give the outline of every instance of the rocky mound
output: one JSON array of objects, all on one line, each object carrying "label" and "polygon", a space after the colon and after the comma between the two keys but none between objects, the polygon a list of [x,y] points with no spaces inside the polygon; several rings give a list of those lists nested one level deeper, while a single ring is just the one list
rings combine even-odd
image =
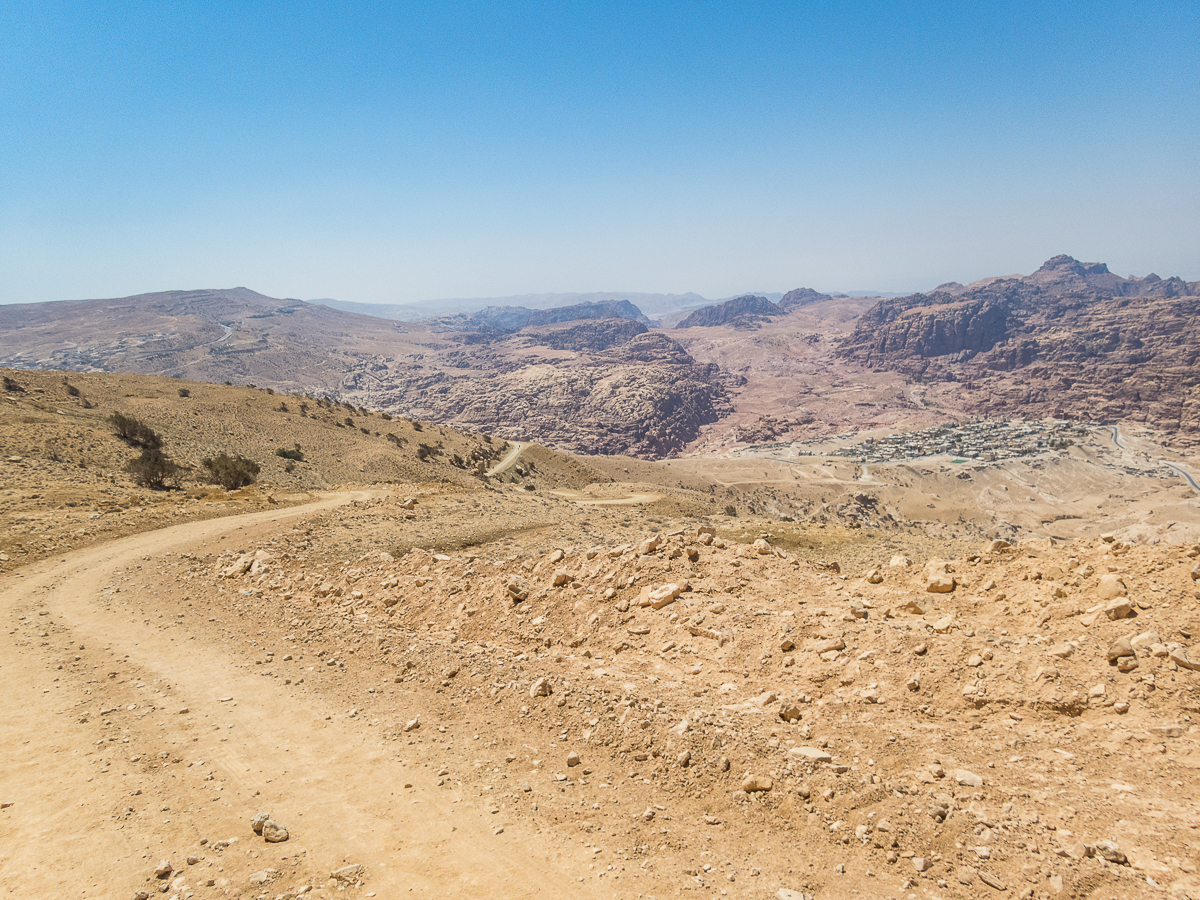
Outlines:
[{"label": "rocky mound", "polygon": [[708,327],[727,325],[739,326],[748,326],[764,317],[770,317],[781,313],[780,307],[764,297],[753,295],[744,295],[715,305],[701,308],[690,314],[678,323],[677,328]]},{"label": "rocky mound", "polygon": [[984,415],[1052,416],[1104,422],[1137,421],[1163,431],[1185,444],[1199,443],[1200,381],[1200,283],[1187,283],[1177,278],[1119,278],[1100,263],[1081,263],[1065,255],[1051,259],[1031,276],[986,280],[969,286],[953,285],[930,293],[883,300],[861,317],[855,329],[839,348],[839,356],[879,369],[898,371],[919,380],[963,382],[967,408]]},{"label": "rocky mound", "polygon": [[785,313],[810,305],[832,299],[831,295],[821,293],[809,288],[797,288],[785,294],[779,302],[778,306],[781,311]]}]

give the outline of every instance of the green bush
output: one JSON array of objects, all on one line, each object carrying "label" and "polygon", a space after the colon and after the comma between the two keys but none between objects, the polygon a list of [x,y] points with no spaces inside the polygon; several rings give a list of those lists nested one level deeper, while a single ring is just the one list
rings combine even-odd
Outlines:
[{"label": "green bush", "polygon": [[138,485],[157,490],[178,486],[183,469],[158,449],[144,449],[139,457],[128,462],[124,469]]},{"label": "green bush", "polygon": [[186,388],[178,388],[178,396],[182,398],[189,398],[191,393],[190,389]]},{"label": "green bush", "polygon": [[261,467],[256,463],[240,455],[232,457],[223,452],[216,457],[203,459],[202,465],[208,470],[210,481],[220,485],[227,490],[234,490],[256,482]]},{"label": "green bush", "polygon": [[113,413],[107,419],[117,435],[121,439],[131,446],[152,450],[160,450],[163,443],[161,436],[154,431],[149,426],[133,417],[118,413]]},{"label": "green bush", "polygon": [[275,456],[291,460],[300,461],[304,461],[304,456],[298,443],[294,449],[279,448],[275,452]]}]

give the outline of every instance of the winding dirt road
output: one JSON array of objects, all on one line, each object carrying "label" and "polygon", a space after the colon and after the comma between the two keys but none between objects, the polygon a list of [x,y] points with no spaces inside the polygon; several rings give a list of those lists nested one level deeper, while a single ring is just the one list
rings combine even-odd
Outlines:
[{"label": "winding dirt road", "polygon": [[[288,522],[375,494],[347,491],[290,509],[185,524],[123,539],[27,567],[0,582],[0,681],[0,896],[28,898],[131,898],[139,890],[157,891],[153,870],[161,858],[174,865],[169,897],[270,897],[312,885],[311,898],[338,894],[329,871],[355,862],[366,867],[360,896],[530,898],[591,896],[593,888],[565,874],[560,861],[518,822],[497,833],[497,818],[451,789],[439,788],[434,748],[384,743],[377,730],[315,693],[297,693],[234,654],[252,635],[224,635],[190,607],[186,585],[156,574],[171,555],[217,553],[230,547],[224,538],[249,539],[288,527]],[[286,843],[266,844],[249,829],[249,819],[265,809],[292,831]],[[138,583],[114,589],[118,571]],[[214,849],[214,841],[237,837],[226,849]]]}]

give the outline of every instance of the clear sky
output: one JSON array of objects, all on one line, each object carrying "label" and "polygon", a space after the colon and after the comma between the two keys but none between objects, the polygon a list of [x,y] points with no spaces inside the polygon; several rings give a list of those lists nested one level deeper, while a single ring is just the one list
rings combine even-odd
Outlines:
[{"label": "clear sky", "polygon": [[669,2],[303,2],[0,0],[0,303],[113,296],[178,288],[247,286],[274,296],[388,302],[559,291],[697,292],[709,297],[792,288],[906,290],[1031,270],[1061,251],[1122,273],[1200,278],[1200,8],[1197,2]]}]

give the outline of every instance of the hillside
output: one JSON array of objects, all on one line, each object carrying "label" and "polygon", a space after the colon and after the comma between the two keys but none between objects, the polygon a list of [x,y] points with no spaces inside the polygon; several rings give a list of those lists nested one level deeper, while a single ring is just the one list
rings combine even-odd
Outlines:
[{"label": "hillside", "polygon": [[139,373],[213,382],[251,383],[276,390],[325,396],[402,416],[492,432],[504,438],[535,441],[567,450],[662,457],[677,452],[728,409],[727,380],[715,366],[697,363],[670,338],[645,334],[645,317],[626,300],[589,302],[550,310],[492,311],[479,320],[406,325],[294,300],[276,300],[241,288],[219,291],[176,291],[127,298],[0,307],[0,335],[5,349],[0,364],[22,368]]},{"label": "hillside", "polygon": [[1140,423],[1165,433],[1184,446],[1200,446],[1200,370],[1197,366],[1200,341],[1200,284],[1151,276],[1124,279],[1110,273],[1105,265],[1060,256],[1050,260],[1031,276],[986,280],[969,286],[949,285],[933,293],[883,300],[865,313],[838,350],[839,356],[875,370],[896,371],[926,384],[953,383],[960,385],[959,400],[965,411],[979,415],[1050,415],[1087,421]]}]

